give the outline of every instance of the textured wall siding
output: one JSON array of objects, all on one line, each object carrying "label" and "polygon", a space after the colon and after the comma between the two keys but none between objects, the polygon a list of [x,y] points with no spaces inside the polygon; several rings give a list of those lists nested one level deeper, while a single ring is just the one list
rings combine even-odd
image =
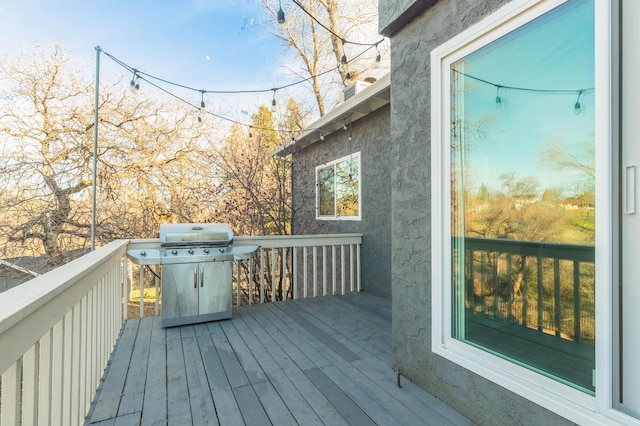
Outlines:
[{"label": "textured wall siding", "polygon": [[[389,106],[388,105],[352,124],[352,141],[348,141],[349,132],[340,130],[326,136],[324,141],[320,141],[293,155],[293,234],[363,233],[363,241],[361,254],[362,268],[362,288],[372,294],[387,298],[391,298],[391,208],[391,179]],[[324,163],[338,159],[356,152],[361,152],[362,217],[360,221],[317,220],[315,210],[315,167]]]},{"label": "textured wall siding", "polygon": [[422,14],[438,0],[379,0],[379,32],[387,37],[391,37],[398,31],[414,19]]},{"label": "textured wall siding", "polygon": [[[566,424],[565,420],[531,402],[460,367],[431,352],[431,301],[430,164],[431,160],[430,119],[430,51],[504,5],[507,0],[441,0],[394,35],[391,40],[391,108],[392,208],[393,212],[391,234],[392,254],[394,365],[404,374],[479,424]],[[380,1],[381,7],[390,5],[393,1]]]}]

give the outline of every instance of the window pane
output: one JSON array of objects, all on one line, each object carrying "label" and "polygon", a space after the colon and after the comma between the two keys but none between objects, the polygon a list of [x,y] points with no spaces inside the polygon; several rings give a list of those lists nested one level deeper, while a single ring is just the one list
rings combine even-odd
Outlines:
[{"label": "window pane", "polygon": [[319,216],[335,216],[335,192],[334,188],[335,184],[334,173],[334,168],[331,166],[318,171],[319,199]]},{"label": "window pane", "polygon": [[358,195],[359,191],[358,174],[358,164],[357,157],[352,157],[349,159],[341,162],[336,165],[336,207],[338,216],[358,216],[359,204]]},{"label": "window pane", "polygon": [[595,315],[594,284],[594,175],[594,21],[593,0],[571,0],[552,11],[472,53],[451,66],[451,140],[453,308],[452,326],[454,337],[593,394]]}]

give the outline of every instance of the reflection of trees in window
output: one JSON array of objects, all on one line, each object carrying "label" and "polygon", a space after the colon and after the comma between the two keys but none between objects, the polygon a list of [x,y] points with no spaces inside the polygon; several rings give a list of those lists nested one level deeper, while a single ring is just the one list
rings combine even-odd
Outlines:
[{"label": "reflection of trees in window", "polygon": [[317,173],[318,185],[318,202],[319,216],[346,217],[357,217],[359,214],[359,154],[354,154],[343,160],[338,160],[329,166],[319,169]]},{"label": "reflection of trees in window", "polygon": [[359,186],[357,178],[358,172],[357,163],[354,158],[336,164],[336,184],[337,188],[336,203],[337,216],[358,216],[358,198]]},{"label": "reflection of trees in window", "polygon": [[490,238],[504,238],[528,241],[552,241],[559,233],[564,215],[564,210],[560,208],[559,203],[550,200],[540,203],[537,177],[518,177],[513,173],[500,176],[502,190],[494,192],[488,191],[486,187],[482,185],[476,196],[466,191],[465,195],[466,211],[466,236]]},{"label": "reflection of trees in window", "polygon": [[335,190],[334,186],[335,186],[334,170],[333,166],[319,170],[318,174],[319,196],[319,215],[324,216],[329,215],[333,216],[335,212],[334,210]]}]

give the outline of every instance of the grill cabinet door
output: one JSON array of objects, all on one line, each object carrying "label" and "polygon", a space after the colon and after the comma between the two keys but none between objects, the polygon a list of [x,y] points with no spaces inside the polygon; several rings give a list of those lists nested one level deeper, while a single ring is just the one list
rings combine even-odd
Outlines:
[{"label": "grill cabinet door", "polygon": [[199,285],[200,292],[199,297],[199,314],[206,314],[228,312],[232,311],[232,261],[217,261],[215,262],[208,262],[200,263],[201,272],[202,272]]},{"label": "grill cabinet door", "polygon": [[198,297],[199,287],[198,282],[199,264],[194,263],[163,265],[162,270],[162,315],[163,321],[183,317],[198,315]]}]

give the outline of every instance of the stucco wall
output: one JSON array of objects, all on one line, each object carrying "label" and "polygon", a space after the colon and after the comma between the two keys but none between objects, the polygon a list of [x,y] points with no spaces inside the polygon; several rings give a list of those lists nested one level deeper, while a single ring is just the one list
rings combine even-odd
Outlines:
[{"label": "stucco wall", "polygon": [[[505,4],[508,0],[441,0],[396,33],[391,40],[391,110],[392,170],[391,175],[392,199],[392,283],[394,365],[405,375],[479,424],[494,425],[517,425],[566,424],[566,420],[511,392],[482,378],[431,352],[431,315],[430,148],[430,51]],[[380,1],[381,7],[393,1]]]},{"label": "stucco wall", "polygon": [[379,29],[380,33],[388,37],[392,37],[397,31],[401,29],[411,21],[438,0],[379,0]]},{"label": "stucco wall", "polygon": [[[391,217],[390,158],[389,107],[388,105],[352,123],[352,141],[348,141],[349,132],[340,130],[326,136],[324,141],[320,141],[293,155],[293,234],[363,233],[363,241],[361,252],[361,273],[363,290],[375,295],[387,298],[391,298],[391,264],[390,229]],[[315,210],[315,167],[324,163],[338,159],[358,151],[361,152],[361,177],[362,181],[361,220],[355,221],[317,220]]]}]

